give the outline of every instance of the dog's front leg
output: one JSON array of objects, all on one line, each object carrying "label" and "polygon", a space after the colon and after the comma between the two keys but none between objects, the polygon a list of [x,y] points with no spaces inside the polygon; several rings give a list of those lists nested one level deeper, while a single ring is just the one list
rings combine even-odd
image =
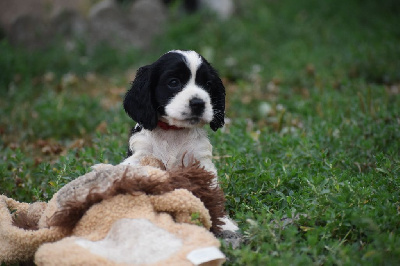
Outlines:
[{"label": "dog's front leg", "polygon": [[[240,231],[236,223],[227,215],[220,219],[224,224],[225,225],[221,225],[221,228],[224,233],[224,235],[230,235],[230,239],[233,236],[237,237],[241,235],[236,232]],[[214,164],[212,163],[211,159],[207,157],[208,158],[202,158],[200,161],[200,165],[206,170],[214,174],[215,178],[213,180],[212,186],[219,186],[218,179],[217,171]],[[233,246],[238,246],[235,244],[233,244]]]}]

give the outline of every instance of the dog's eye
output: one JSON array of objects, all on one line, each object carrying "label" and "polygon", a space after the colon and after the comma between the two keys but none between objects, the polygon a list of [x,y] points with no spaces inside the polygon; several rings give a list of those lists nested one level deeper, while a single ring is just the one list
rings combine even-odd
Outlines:
[{"label": "dog's eye", "polygon": [[209,90],[212,86],[212,81],[207,81],[206,85]]},{"label": "dog's eye", "polygon": [[181,88],[181,84],[180,80],[176,78],[171,78],[173,79],[170,79],[168,83],[168,87],[172,89],[179,89]]}]

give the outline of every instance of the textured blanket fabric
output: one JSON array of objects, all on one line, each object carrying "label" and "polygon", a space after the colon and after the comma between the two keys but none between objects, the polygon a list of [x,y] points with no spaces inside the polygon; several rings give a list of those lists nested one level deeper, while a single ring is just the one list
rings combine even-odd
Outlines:
[{"label": "textured blanket fabric", "polygon": [[221,265],[225,259],[223,254],[219,251],[219,242],[209,230],[219,232],[219,220],[224,214],[224,199],[222,191],[217,187],[211,186],[213,175],[205,171],[197,163],[189,167],[167,172],[151,166],[120,166],[103,165],[65,185],[48,203],[39,202],[31,204],[17,202],[4,196],[0,196],[0,262],[10,263],[34,260],[37,265],[142,265],[200,265],[205,262],[209,265]]}]

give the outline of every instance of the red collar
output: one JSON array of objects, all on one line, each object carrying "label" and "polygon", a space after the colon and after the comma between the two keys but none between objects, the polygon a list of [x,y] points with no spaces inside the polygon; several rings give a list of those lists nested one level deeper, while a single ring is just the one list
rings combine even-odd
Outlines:
[{"label": "red collar", "polygon": [[170,125],[167,123],[159,120],[157,125],[162,129],[165,130],[179,130],[184,129],[183,127],[179,127],[172,125]]}]

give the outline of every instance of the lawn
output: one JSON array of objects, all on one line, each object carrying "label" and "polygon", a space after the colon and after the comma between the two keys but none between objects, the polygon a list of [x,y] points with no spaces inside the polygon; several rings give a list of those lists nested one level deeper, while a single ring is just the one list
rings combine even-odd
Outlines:
[{"label": "lawn", "polygon": [[238,222],[246,242],[239,248],[222,247],[231,265],[400,265],[400,5],[396,0],[278,1],[249,0],[239,3],[237,14],[227,21],[219,21],[211,14],[205,12],[183,17],[172,9],[166,31],[145,51],[129,50],[123,52],[102,46],[91,50],[79,39],[72,46],[58,43],[43,51],[28,51],[10,45],[5,38],[0,41],[0,193],[22,201],[47,200],[66,183],[90,170],[90,166],[96,163],[118,164],[125,156],[131,121],[122,109],[121,100],[139,66],[153,62],[163,53],[172,49],[192,49],[201,53],[219,70],[227,90],[227,125],[216,133],[209,130],[221,183],[227,198],[227,212]]}]

